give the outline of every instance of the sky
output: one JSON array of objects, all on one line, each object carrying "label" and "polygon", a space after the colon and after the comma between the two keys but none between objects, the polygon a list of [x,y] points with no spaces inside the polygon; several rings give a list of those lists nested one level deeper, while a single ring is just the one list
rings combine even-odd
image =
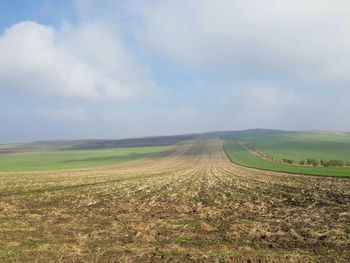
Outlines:
[{"label": "sky", "polygon": [[248,0],[242,1],[232,0],[56,0],[0,0],[0,143],[63,139],[120,138],[256,128],[267,128],[291,130],[333,130],[350,131],[350,2],[345,0]]}]

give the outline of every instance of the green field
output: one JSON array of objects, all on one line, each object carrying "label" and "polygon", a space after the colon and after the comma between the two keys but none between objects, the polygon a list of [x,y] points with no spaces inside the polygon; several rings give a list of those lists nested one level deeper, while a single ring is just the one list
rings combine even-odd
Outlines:
[{"label": "green field", "polygon": [[308,133],[280,133],[282,134],[263,135],[259,135],[255,137],[242,137],[242,139],[268,155],[274,157],[291,159],[297,162],[302,159],[310,158],[319,159],[340,159],[346,161],[350,161],[350,135],[339,135]]},{"label": "green field", "polygon": [[336,159],[346,161],[350,161],[350,135],[344,135],[328,134],[285,132],[272,131],[270,132],[243,133],[230,138],[226,138],[225,143],[225,148],[226,152],[232,161],[238,164],[251,167],[269,170],[315,175],[338,176],[350,176],[350,167],[316,167],[289,165],[281,163],[277,163],[262,159],[254,155],[236,142],[243,141],[248,143],[268,156],[280,159],[286,158],[297,162],[303,159],[312,158],[319,160],[322,159],[329,160]]},{"label": "green field", "polygon": [[34,171],[53,170],[96,167],[116,164],[124,162],[132,161],[147,157],[154,154],[164,151],[169,148],[166,146],[158,146],[156,147],[139,147],[119,148],[75,150],[42,150],[30,152],[23,152],[0,155],[0,172],[23,172]]}]

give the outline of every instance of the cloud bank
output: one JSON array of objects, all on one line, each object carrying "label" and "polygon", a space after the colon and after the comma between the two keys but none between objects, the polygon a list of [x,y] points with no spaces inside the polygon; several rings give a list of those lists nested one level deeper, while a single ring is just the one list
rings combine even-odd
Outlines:
[{"label": "cloud bank", "polygon": [[131,25],[137,38],[145,44],[176,62],[187,66],[222,70],[245,71],[252,75],[257,71],[270,74],[275,72],[285,74],[290,77],[320,83],[344,85],[350,83],[350,2],[342,0],[329,1],[317,0],[298,1],[292,0],[279,1],[273,0],[262,1],[256,0],[239,1],[233,0],[181,0],[177,1],[165,0],[156,0],[152,1],[134,1],[128,4],[126,8],[133,17]]},{"label": "cloud bank", "polygon": [[4,33],[0,38],[0,87],[8,89],[17,89],[23,92],[31,92],[69,98],[89,100],[109,99],[119,101],[133,99],[154,88],[152,81],[143,67],[124,45],[117,29],[109,24],[101,22],[93,22],[75,26],[66,23],[59,29],[29,21],[25,21],[14,25],[6,29]]}]

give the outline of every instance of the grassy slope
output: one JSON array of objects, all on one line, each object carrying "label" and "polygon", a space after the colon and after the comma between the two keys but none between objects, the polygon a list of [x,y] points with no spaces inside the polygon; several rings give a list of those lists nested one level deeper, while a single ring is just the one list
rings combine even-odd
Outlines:
[{"label": "grassy slope", "polygon": [[[269,162],[253,155],[233,140],[225,140],[225,150],[231,161],[240,165],[256,168],[269,170],[303,174],[317,175],[334,176],[350,176],[350,168],[340,168],[306,167],[293,166],[282,164]],[[281,158],[281,155],[276,157]]]},{"label": "grassy slope", "polygon": [[255,146],[255,147],[269,156],[279,158],[284,158],[291,159],[297,162],[302,159],[313,158],[318,160],[322,159],[337,159],[346,161],[350,161],[350,136],[346,135],[333,135],[309,133],[283,133],[281,134],[276,134],[268,136],[259,135],[255,137],[247,137],[242,139]]},{"label": "grassy slope", "polygon": [[64,169],[97,167],[99,166],[110,165],[140,159],[165,150],[169,147],[163,146],[158,147],[135,147],[125,148],[103,149],[77,150],[63,150],[41,151],[21,153],[6,155],[0,155],[0,172],[24,172],[31,171],[54,170]]}]

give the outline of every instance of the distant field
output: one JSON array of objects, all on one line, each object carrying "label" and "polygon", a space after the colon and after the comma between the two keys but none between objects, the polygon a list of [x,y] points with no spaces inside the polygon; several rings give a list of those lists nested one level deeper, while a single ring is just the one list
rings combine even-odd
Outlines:
[{"label": "distant field", "polygon": [[78,140],[67,140],[45,141],[40,141],[24,143],[0,144],[0,154],[5,153],[28,152],[32,151],[47,150],[81,150],[104,149],[126,148],[131,147],[143,147],[166,146],[171,145],[188,140],[198,139],[204,135],[189,134],[187,135],[160,136],[154,137],[135,138],[125,139],[100,139]]},{"label": "distant field", "polygon": [[308,133],[278,132],[273,132],[240,134],[232,138],[226,138],[225,143],[225,149],[232,161],[238,164],[251,167],[276,171],[316,175],[337,176],[350,176],[350,167],[333,167],[329,168],[321,167],[297,166],[280,163],[276,163],[266,160],[254,155],[236,142],[243,141],[248,143],[268,156],[279,159],[286,158],[298,162],[303,159],[312,158],[320,161],[321,159],[330,160],[337,160],[350,161],[350,136],[344,135]]},{"label": "distant field", "polygon": [[0,172],[26,172],[33,171],[54,170],[80,168],[89,168],[116,164],[124,162],[132,161],[147,157],[154,154],[164,151],[169,148],[166,146],[158,146],[156,147],[140,147],[118,148],[97,149],[75,150],[48,150],[46,151],[42,150],[30,152],[23,152],[8,154],[4,154],[0,155]]},{"label": "distant field", "polygon": [[319,159],[340,159],[346,161],[350,161],[350,136],[348,135],[319,134],[313,133],[282,133],[280,134],[262,135],[242,137],[242,140],[246,141],[254,146],[258,149],[270,156],[278,158],[284,158],[291,159],[297,162],[302,159],[310,158]]}]

